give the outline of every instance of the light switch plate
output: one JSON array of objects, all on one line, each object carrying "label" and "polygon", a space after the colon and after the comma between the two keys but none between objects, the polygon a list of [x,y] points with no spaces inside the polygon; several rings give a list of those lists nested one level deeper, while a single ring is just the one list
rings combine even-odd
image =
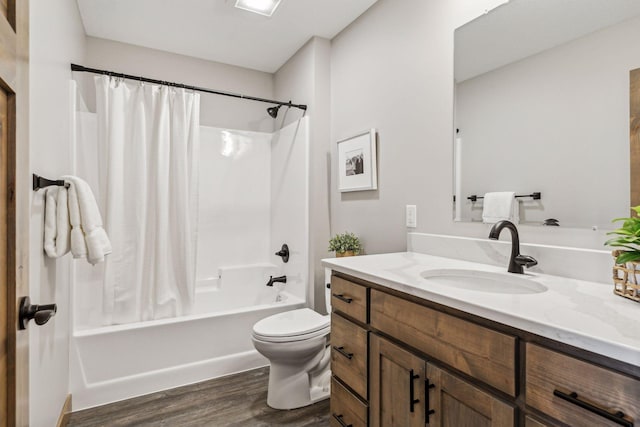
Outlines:
[{"label": "light switch plate", "polygon": [[417,227],[417,210],[416,205],[406,205],[406,226],[409,227],[413,228]]}]

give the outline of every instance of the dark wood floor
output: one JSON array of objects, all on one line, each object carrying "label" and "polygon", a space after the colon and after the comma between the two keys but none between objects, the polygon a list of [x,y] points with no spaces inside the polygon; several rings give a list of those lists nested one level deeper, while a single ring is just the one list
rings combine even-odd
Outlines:
[{"label": "dark wood floor", "polygon": [[124,401],[72,413],[68,427],[163,426],[196,427],[208,426],[261,427],[271,426],[288,427],[327,427],[329,423],[329,399],[307,407],[289,411],[280,411],[269,408],[266,404],[268,377],[268,367],[247,372],[131,399]]}]

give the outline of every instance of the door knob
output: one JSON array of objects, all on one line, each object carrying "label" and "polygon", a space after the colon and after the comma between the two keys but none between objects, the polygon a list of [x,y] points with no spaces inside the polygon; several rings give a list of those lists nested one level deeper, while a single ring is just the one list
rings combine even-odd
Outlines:
[{"label": "door knob", "polygon": [[29,297],[25,296],[20,299],[19,316],[18,328],[22,330],[26,329],[29,320],[34,319],[37,325],[42,325],[46,323],[54,316],[57,311],[57,305],[53,304],[39,305],[31,304]]}]

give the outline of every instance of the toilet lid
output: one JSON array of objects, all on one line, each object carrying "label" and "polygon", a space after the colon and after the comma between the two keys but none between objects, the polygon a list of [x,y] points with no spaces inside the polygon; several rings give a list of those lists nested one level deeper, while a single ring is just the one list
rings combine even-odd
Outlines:
[{"label": "toilet lid", "polygon": [[268,338],[291,337],[310,334],[329,327],[330,323],[330,316],[323,316],[316,312],[308,308],[294,310],[280,313],[268,317],[257,322],[253,328],[254,335]]}]

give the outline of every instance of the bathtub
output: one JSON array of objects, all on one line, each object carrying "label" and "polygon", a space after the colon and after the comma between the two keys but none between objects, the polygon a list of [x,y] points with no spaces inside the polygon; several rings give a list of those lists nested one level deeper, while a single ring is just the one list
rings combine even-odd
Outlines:
[{"label": "bathtub", "polygon": [[302,307],[304,300],[285,291],[267,287],[263,283],[247,285],[240,283],[222,285],[219,278],[201,282],[196,289],[196,301],[193,314],[171,319],[164,319],[125,325],[109,326],[75,331],[70,338],[70,390],[72,394],[74,410],[79,410],[154,392],[268,365],[268,360],[254,350],[251,340],[251,330],[256,321],[273,314]]}]

